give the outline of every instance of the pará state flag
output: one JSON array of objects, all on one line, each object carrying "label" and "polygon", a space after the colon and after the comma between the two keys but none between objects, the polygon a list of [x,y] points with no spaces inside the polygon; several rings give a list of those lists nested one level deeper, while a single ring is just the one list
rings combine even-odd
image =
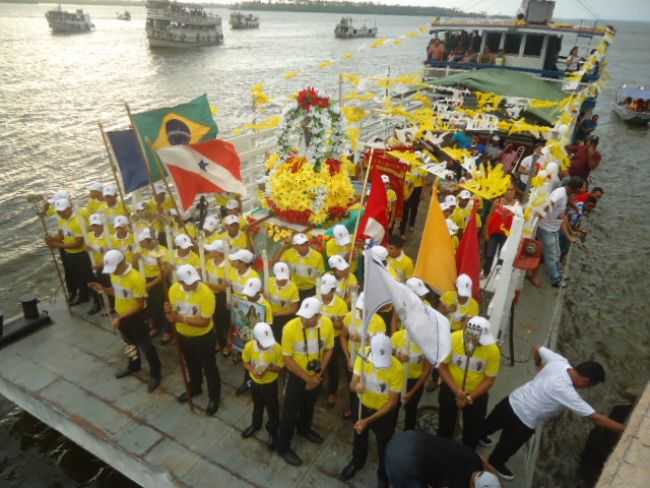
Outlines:
[{"label": "par\u00e1 state flag", "polygon": [[229,192],[245,195],[246,191],[241,175],[241,161],[233,143],[222,140],[216,139],[207,142],[189,145],[173,145],[157,150],[157,154],[167,171],[171,176],[179,194],[183,210],[189,210],[198,194]]},{"label": "par\u00e1 state flag", "polygon": [[124,186],[125,192],[129,193],[140,188],[144,187],[149,184],[149,179],[145,161],[144,161],[137,137],[133,129],[127,129],[125,130],[119,130],[109,131],[105,133],[107,137],[121,173]]},{"label": "par\u00e1 state flag", "polygon": [[373,170],[372,175],[371,190],[359,228],[357,238],[360,240],[370,239],[377,244],[381,244],[386,239],[389,221],[389,204],[385,186],[381,179],[381,175],[379,171]]},{"label": "par\u00e1 state flag", "polygon": [[164,108],[133,114],[133,120],[134,124],[144,144],[147,157],[151,167],[152,180],[156,181],[161,178],[160,169],[154,153],[149,146],[150,144],[154,151],[173,145],[186,145],[214,139],[218,134],[218,127],[212,116],[211,109],[206,95],[204,94],[187,103],[177,105],[173,107]]}]

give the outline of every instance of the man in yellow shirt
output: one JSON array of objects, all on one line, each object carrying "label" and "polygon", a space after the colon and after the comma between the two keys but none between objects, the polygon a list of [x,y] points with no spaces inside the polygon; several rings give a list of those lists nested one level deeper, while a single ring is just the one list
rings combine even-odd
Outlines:
[{"label": "man in yellow shirt", "polygon": [[413,260],[403,252],[404,239],[397,235],[392,235],[389,239],[389,244],[387,248],[388,254],[387,260],[388,264],[387,268],[397,281],[404,283],[410,278],[412,277],[414,270]]},{"label": "man in yellow shirt", "polygon": [[247,233],[241,229],[241,224],[239,216],[235,215],[227,215],[223,220],[226,231],[222,234],[220,238],[225,240],[228,242],[231,252],[243,249],[250,249],[250,242]]},{"label": "man in yellow shirt", "polygon": [[377,442],[378,462],[377,474],[378,478],[378,487],[388,488],[388,479],[385,468],[385,451],[388,443],[394,434],[400,395],[403,387],[404,377],[403,366],[392,354],[392,347],[390,339],[384,334],[378,334],[372,338],[370,347],[364,353],[365,357],[359,356],[355,361],[353,377],[349,388],[360,396],[361,406],[361,418],[357,419],[354,425],[354,435],[352,460],[342,471],[339,478],[343,481],[348,481],[365,465],[368,449],[368,429],[373,430]]},{"label": "man in yellow shirt", "polygon": [[167,193],[166,185],[161,181],[159,181],[154,184],[154,189],[155,193],[154,198],[152,202],[156,208],[150,208],[151,212],[155,214],[159,213],[164,215],[171,210],[176,208],[174,204],[173,197]]},{"label": "man in yellow shirt", "polygon": [[101,212],[102,207],[104,204],[102,193],[103,185],[98,182],[92,182],[88,188],[89,191],[88,200],[85,206],[81,210],[80,208],[80,213],[86,221],[89,221],[90,216],[96,213]]},{"label": "man in yellow shirt", "polygon": [[197,269],[200,268],[200,259],[198,255],[194,250],[194,243],[188,235],[184,234],[179,234],[174,238],[174,242],[176,249],[174,252],[173,260],[176,267],[186,264],[190,265]]},{"label": "man in yellow shirt", "polygon": [[205,242],[207,244],[219,239],[223,240],[223,233],[218,232],[219,226],[219,220],[215,215],[210,215],[205,218],[202,228]]},{"label": "man in yellow shirt", "polygon": [[327,273],[321,277],[320,284],[320,293],[322,304],[321,312],[323,316],[328,317],[332,322],[334,328],[335,338],[333,355],[328,367],[328,405],[331,407],[336,404],[336,395],[339,383],[339,374],[340,364],[344,358],[340,343],[339,337],[343,326],[343,318],[348,314],[348,307],[344,300],[336,294],[338,282],[333,274]]},{"label": "man in yellow shirt", "polygon": [[484,317],[474,316],[469,321],[465,330],[460,330],[452,333],[452,350],[450,354],[438,368],[442,382],[439,392],[439,419],[438,436],[453,438],[458,411],[462,409],[463,421],[462,439],[464,444],[471,448],[476,448],[481,438],[487,411],[488,393],[494,384],[500,368],[501,354],[494,338],[490,331],[490,324]]},{"label": "man in yellow shirt", "polygon": [[253,278],[259,278],[258,274],[252,267],[254,257],[253,253],[246,249],[241,249],[234,252],[229,255],[230,268],[227,277],[228,283],[232,290],[232,293],[242,298],[245,298],[243,290],[247,282]]},{"label": "man in yellow shirt", "polygon": [[[206,410],[208,416],[214,415],[219,407],[221,385],[219,371],[217,367],[215,353],[216,337],[214,331],[213,317],[215,309],[215,299],[212,290],[202,282],[198,271],[192,265],[180,265],[175,272],[179,281],[171,286],[168,293],[169,301],[164,304],[168,320],[175,325],[180,348],[189,374],[189,395],[193,397],[202,393],[202,381],[204,375],[207,384],[209,400]],[[190,399],[186,390],[176,398],[181,403],[185,403]]]},{"label": "man in yellow shirt", "polygon": [[229,338],[231,323],[230,315],[227,302],[227,276],[230,269],[225,255],[226,249],[226,242],[220,239],[217,239],[205,244],[204,248],[206,255],[206,272],[207,276],[206,283],[214,293],[216,302],[215,313],[213,318],[217,337],[217,346],[226,357],[230,354],[229,347]]},{"label": "man in yellow shirt", "polygon": [[386,190],[389,207],[389,216],[390,214],[388,230],[391,231],[394,224],[396,214],[397,196],[396,192],[392,189],[390,177],[386,174],[382,174],[381,178]]},{"label": "man in yellow shirt", "polygon": [[[333,237],[327,241],[325,250],[328,260],[334,256],[340,256],[346,260],[350,259],[350,252],[352,248],[351,236],[346,226],[341,224],[336,224],[333,229]],[[357,261],[353,254],[352,263],[352,273],[356,272],[357,266]]]},{"label": "man in yellow shirt", "polygon": [[104,184],[102,190],[102,195],[104,204],[101,208],[101,213],[103,213],[111,235],[114,231],[113,224],[115,217],[120,215],[125,216],[129,215],[129,211],[122,203],[118,201],[117,192],[118,194],[117,188],[115,184],[110,183],[108,184]]},{"label": "man in yellow shirt", "polygon": [[135,240],[131,230],[130,223],[127,217],[122,215],[118,215],[113,220],[114,233],[111,237],[111,247],[114,249],[120,250],[125,257],[128,263],[138,268],[138,265],[135,256]]},{"label": "man in yellow shirt", "polygon": [[289,267],[286,263],[279,261],[274,264],[273,269],[274,277],[269,279],[267,295],[272,307],[273,313],[273,319],[272,328],[276,341],[281,342],[282,338],[282,331],[287,322],[293,318],[299,306],[300,302],[299,294],[297,286],[290,278],[290,271]]},{"label": "man in yellow shirt", "polygon": [[[459,193],[457,201],[458,203],[451,216],[452,219],[462,232],[466,227],[470,217],[474,204],[471,193],[467,190],[463,190]],[[481,219],[477,208],[476,219],[477,227],[481,228]]]},{"label": "man in yellow shirt", "polygon": [[467,274],[462,274],[457,277],[456,284],[457,291],[449,291],[444,293],[441,298],[441,302],[443,306],[448,319],[450,320],[452,331],[463,329],[469,318],[479,314],[479,304],[472,296],[473,281]]},{"label": "man in yellow shirt", "polygon": [[150,377],[147,390],[152,393],[161,383],[161,363],[157,352],[151,341],[147,320],[146,302],[147,294],[145,278],[128,263],[120,251],[112,249],[106,252],[104,256],[104,264],[103,273],[110,275],[111,287],[104,287],[96,281],[90,285],[99,293],[105,293],[115,297],[115,310],[118,316],[113,321],[113,327],[119,330],[121,335],[127,346],[127,353],[129,360],[127,367],[116,374],[118,379],[131,375],[141,369],[141,355],[145,356],[149,364],[150,370]]},{"label": "man in yellow shirt", "polygon": [[307,297],[301,304],[296,318],[287,323],[283,331],[282,350],[288,375],[277,448],[277,452],[288,464],[296,466],[301,465],[302,461],[290,446],[295,429],[301,436],[313,443],[322,444],[323,439],[312,427],[314,408],[323,378],[323,372],[328,368],[334,348],[334,331],[331,320],[321,315],[321,303],[316,297]]},{"label": "man in yellow shirt", "polygon": [[405,200],[403,213],[400,224],[400,236],[405,237],[407,230],[407,224],[409,231],[414,231],[418,210],[422,195],[422,191],[427,179],[428,172],[421,166],[410,166],[405,179]]},{"label": "man in yellow shirt", "polygon": [[298,287],[301,300],[315,295],[315,287],[317,278],[325,272],[323,256],[309,245],[309,239],[304,233],[298,233],[293,236],[292,241],[293,246],[282,253],[281,260],[287,263],[290,267],[294,281]]},{"label": "man in yellow shirt", "polygon": [[[104,223],[102,214],[95,213],[89,216],[90,231],[86,236],[86,248],[90,258],[92,267],[92,281],[98,282],[105,287],[110,287],[110,277],[102,272],[103,268],[103,256],[110,248],[110,237]],[[94,305],[88,313],[94,315],[104,308],[102,295],[96,292],[93,292]]]},{"label": "man in yellow shirt", "polygon": [[255,325],[252,333],[253,339],[247,342],[242,354],[242,359],[244,367],[248,372],[253,382],[252,389],[253,409],[251,425],[242,432],[242,438],[249,438],[262,428],[264,410],[266,409],[268,420],[266,428],[271,438],[269,447],[274,448],[277,444],[279,422],[278,377],[284,366],[281,346],[275,340],[271,327],[268,323],[260,322]]},{"label": "man in yellow shirt", "polygon": [[328,264],[337,280],[337,287],[336,291],[337,295],[344,299],[347,305],[351,306],[351,295],[358,290],[358,282],[356,276],[351,271],[350,265],[348,263],[345,258],[339,255],[333,255],[328,260]]}]

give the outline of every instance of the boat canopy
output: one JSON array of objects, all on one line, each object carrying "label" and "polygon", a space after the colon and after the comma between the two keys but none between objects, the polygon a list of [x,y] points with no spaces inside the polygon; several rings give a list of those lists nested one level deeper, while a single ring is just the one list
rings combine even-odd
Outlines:
[{"label": "boat canopy", "polygon": [[640,87],[622,86],[618,94],[619,100],[629,98],[636,100],[640,99],[645,101],[650,100],[650,88]]}]

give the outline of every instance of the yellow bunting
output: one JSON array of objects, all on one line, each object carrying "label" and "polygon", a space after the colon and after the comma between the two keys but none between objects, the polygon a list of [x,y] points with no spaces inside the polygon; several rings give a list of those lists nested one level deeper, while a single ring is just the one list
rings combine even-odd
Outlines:
[{"label": "yellow bunting", "polygon": [[549,132],[552,128],[545,126],[541,126],[527,123],[522,119],[518,119],[513,122],[510,128],[509,133],[510,134],[527,132],[538,138],[543,134]]},{"label": "yellow bunting", "polygon": [[421,74],[417,73],[412,73],[408,74],[404,74],[397,77],[396,82],[403,85],[417,85],[422,83],[422,78]]},{"label": "yellow bunting", "polygon": [[343,55],[343,59],[347,61],[349,61],[353,59],[354,57],[353,53],[351,52],[345,52]]},{"label": "yellow bunting", "polygon": [[331,60],[325,60],[320,63],[319,66],[320,69],[328,69],[334,65],[335,63],[335,61]]},{"label": "yellow bunting", "polygon": [[475,92],[480,109],[485,112],[494,111],[498,109],[503,97],[494,93],[479,92]]},{"label": "yellow bunting", "polygon": [[343,106],[342,112],[345,118],[351,123],[358,123],[362,121],[368,117],[369,113],[368,111],[360,107],[349,105]]},{"label": "yellow bunting", "polygon": [[424,107],[431,108],[432,106],[432,100],[423,93],[419,91],[410,96],[412,97],[411,98],[421,103]]},{"label": "yellow bunting", "polygon": [[353,73],[342,73],[342,78],[345,83],[348,83],[358,87],[359,83],[360,85],[361,79],[360,75]]},{"label": "yellow bunting", "polygon": [[463,162],[467,158],[471,158],[474,156],[472,152],[466,149],[455,147],[447,147],[443,149],[443,153],[444,152],[454,160],[459,162]]},{"label": "yellow bunting", "polygon": [[271,99],[265,91],[263,83],[258,83],[252,87],[251,92],[254,102],[257,107],[263,106],[270,103]]},{"label": "yellow bunting", "polygon": [[286,80],[290,80],[295,78],[301,74],[301,71],[288,71],[284,76],[284,77]]},{"label": "yellow bunting", "polygon": [[427,33],[429,29],[430,28],[426,25],[424,25],[419,28],[419,31],[423,33]]},{"label": "yellow bunting", "polygon": [[416,38],[420,36],[419,32],[415,31],[410,31],[412,32],[409,32],[405,35],[409,38]]},{"label": "yellow bunting", "polygon": [[459,186],[470,191],[479,197],[491,200],[505,194],[511,185],[511,176],[505,173],[502,163],[495,166],[489,165],[487,169],[484,164],[472,173],[472,179],[461,184]]},{"label": "yellow bunting", "polygon": [[281,161],[280,157],[278,153],[273,153],[268,156],[265,164],[268,171],[270,171],[275,168],[276,165]]},{"label": "yellow bunting", "polygon": [[403,162],[409,164],[409,166],[414,167],[420,166],[423,164],[421,160],[414,152],[408,151],[400,151],[394,150],[389,152],[389,155],[393,156]]},{"label": "yellow bunting", "polygon": [[403,41],[400,39],[396,39],[393,41],[396,46],[400,46],[401,45]]},{"label": "yellow bunting", "polygon": [[282,115],[275,115],[256,123],[245,124],[245,125],[241,127],[234,130],[234,133],[238,135],[245,130],[261,131],[263,130],[274,129],[280,126],[282,122]]},{"label": "yellow bunting", "polygon": [[561,102],[549,100],[531,99],[529,102],[529,107],[535,109],[548,109],[557,107]]},{"label": "yellow bunting", "polygon": [[379,48],[385,45],[388,40],[387,38],[381,38],[377,39],[371,43],[370,48]]},{"label": "yellow bunting", "polygon": [[357,101],[366,102],[374,100],[377,96],[377,94],[370,92],[361,93],[356,91],[344,95],[344,100],[349,101],[355,100]]}]

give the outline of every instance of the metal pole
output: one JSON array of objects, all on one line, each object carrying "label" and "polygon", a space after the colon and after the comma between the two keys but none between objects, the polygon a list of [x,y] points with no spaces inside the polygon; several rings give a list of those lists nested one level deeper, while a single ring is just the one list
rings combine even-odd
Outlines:
[{"label": "metal pole", "polygon": [[[362,189],[361,199],[360,204],[363,209],[364,204],[368,181],[371,168],[374,156],[374,148],[371,148],[368,164],[364,178]],[[352,266],[352,260],[355,248],[356,240],[359,228],[361,217],[360,211],[355,221],[355,226],[353,234],[352,244],[350,252],[348,258],[348,262],[351,268]]]}]

